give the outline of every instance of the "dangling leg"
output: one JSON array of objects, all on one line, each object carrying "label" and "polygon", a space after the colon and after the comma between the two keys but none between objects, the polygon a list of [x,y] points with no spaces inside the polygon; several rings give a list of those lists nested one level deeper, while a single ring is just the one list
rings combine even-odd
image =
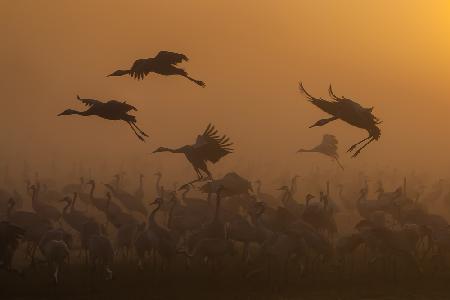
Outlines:
[{"label": "dangling leg", "polygon": [[131,123],[139,132],[141,134],[146,137],[148,137],[148,135],[139,128],[136,123],[132,122]]},{"label": "dangling leg", "polygon": [[353,158],[357,156],[361,151],[362,150],[368,145],[376,139],[372,137],[372,138],[357,150],[352,156]]},{"label": "dangling leg", "polygon": [[344,170],[344,168],[341,164],[338,158],[336,157],[334,158],[337,163],[342,170]]},{"label": "dangling leg", "polygon": [[203,180],[203,176],[199,170],[198,168],[194,167],[194,169],[197,175],[197,179],[191,181],[183,185],[180,185],[182,186],[178,189],[180,189],[187,185],[192,185],[192,184]]},{"label": "dangling leg", "polygon": [[189,76],[188,76],[187,72],[186,74],[181,75],[183,76],[191,81],[204,88],[205,86],[206,88],[206,84],[203,81],[199,80],[197,80]]},{"label": "dangling leg", "polygon": [[132,130],[133,130],[134,134],[142,141],[144,141],[144,138],[138,134],[138,131],[137,133],[134,127],[133,127],[131,122],[127,122]]},{"label": "dangling leg", "polygon": [[194,167],[196,173],[198,178],[198,180],[202,180],[203,178],[203,176],[199,169],[196,167]]},{"label": "dangling leg", "polygon": [[206,174],[207,175],[207,179],[212,180],[213,180],[212,175],[206,167],[203,169],[202,169]]},{"label": "dangling leg", "polygon": [[367,140],[373,137],[371,136],[370,136],[366,138],[351,146],[347,151],[348,152],[349,152],[353,151],[356,147],[357,146]]},{"label": "dangling leg", "polygon": [[323,126],[330,122],[331,122],[338,119],[337,117],[333,117],[326,119],[322,119],[318,121],[314,124],[308,127],[310,128],[319,126]]}]

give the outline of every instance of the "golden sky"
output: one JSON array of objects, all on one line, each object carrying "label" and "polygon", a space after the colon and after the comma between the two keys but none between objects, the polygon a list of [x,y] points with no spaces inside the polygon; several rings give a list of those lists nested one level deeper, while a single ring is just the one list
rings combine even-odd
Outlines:
[{"label": "golden sky", "polygon": [[[210,121],[235,141],[236,154],[220,163],[229,168],[239,167],[244,160],[273,167],[301,169],[313,163],[330,164],[322,159],[296,155],[295,150],[317,144],[324,133],[336,134],[343,162],[346,166],[387,165],[441,168],[450,168],[450,5],[448,1],[383,0],[379,1],[314,1],[243,1],[201,0],[193,1],[29,0],[1,1],[0,18],[0,59],[1,73],[0,87],[2,102],[0,159],[8,161],[37,161],[47,163],[52,159],[70,161],[104,159],[119,162],[130,156],[150,162],[156,159],[148,154],[158,146],[176,147],[192,142]],[[306,88],[314,95],[326,97],[328,85],[332,82],[336,94],[353,98],[365,106],[375,106],[374,114],[383,120],[381,139],[367,148],[357,160],[351,160],[345,152],[347,147],[366,136],[366,132],[336,121],[322,128],[308,129],[309,125],[326,115],[305,101],[296,88],[298,81],[303,81]],[[82,109],[75,97],[78,93],[82,97],[126,100],[138,107],[138,123],[152,138],[145,144],[138,141],[125,123],[110,122],[93,117],[55,117],[66,108]],[[184,53],[191,59],[182,65],[192,76],[207,82],[207,88],[203,89],[182,78],[152,75],[140,82],[127,78],[108,78],[104,76],[117,69],[129,67],[135,59],[154,56],[160,49]],[[172,168],[190,169],[182,157],[175,158],[166,154],[157,162]]]}]

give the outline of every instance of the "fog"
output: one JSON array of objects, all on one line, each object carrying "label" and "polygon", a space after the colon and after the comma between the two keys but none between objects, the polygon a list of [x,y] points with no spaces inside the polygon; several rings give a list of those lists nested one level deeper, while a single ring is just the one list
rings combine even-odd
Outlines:
[{"label": "fog", "polygon": [[[450,143],[448,137],[450,121],[448,117],[450,92],[450,22],[448,18],[450,7],[447,1],[208,1],[34,1],[1,1],[0,20],[1,45],[0,50],[2,115],[0,119],[0,165],[7,166],[10,172],[19,175],[24,166],[50,174],[51,170],[71,176],[76,168],[96,173],[111,174],[121,168],[147,172],[159,170],[172,174],[176,180],[190,179],[194,174],[184,157],[167,154],[149,154],[159,146],[177,147],[193,142],[209,123],[214,123],[220,132],[228,135],[235,144],[235,151],[212,168],[213,175],[234,170],[252,178],[263,176],[274,178],[282,174],[302,173],[316,167],[341,173],[330,160],[316,155],[296,154],[297,149],[316,145],[325,133],[335,134],[339,140],[340,152],[346,170],[399,169],[406,173],[415,170],[444,176],[448,174]],[[327,115],[306,101],[296,88],[300,80],[314,96],[326,97],[328,85],[332,83],[336,94],[355,99],[368,108],[374,105],[374,114],[382,120],[382,138],[365,149],[358,158],[352,159],[344,150],[366,136],[366,132],[339,121],[320,128],[308,129],[309,125]],[[83,109],[83,105],[76,100],[76,94],[89,98],[126,100],[138,108],[138,123],[151,137],[146,143],[139,142],[125,123],[108,121],[93,117],[56,117],[65,108]],[[152,74],[140,82],[126,77],[111,78],[105,76],[117,69],[130,67],[134,59],[152,57],[162,49],[186,54],[191,60],[181,65],[194,77],[206,82],[207,88],[203,89],[180,77],[164,77]]]}]

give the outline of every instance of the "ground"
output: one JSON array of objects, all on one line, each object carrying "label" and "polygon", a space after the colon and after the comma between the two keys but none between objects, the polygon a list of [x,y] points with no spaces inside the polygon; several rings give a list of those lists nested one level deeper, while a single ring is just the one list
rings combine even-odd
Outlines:
[{"label": "ground", "polygon": [[338,278],[329,280],[300,278],[291,279],[288,283],[270,284],[263,278],[247,280],[233,271],[213,272],[206,270],[194,273],[181,268],[168,273],[148,269],[143,271],[138,271],[134,264],[123,263],[114,266],[114,279],[110,281],[105,281],[102,274],[89,272],[84,265],[76,264],[65,267],[61,274],[61,282],[57,285],[52,283],[50,274],[46,268],[42,267],[36,270],[27,270],[23,276],[0,272],[0,299],[4,300],[15,299],[58,299],[73,300],[96,299],[100,300],[122,299],[126,300],[139,299],[256,299],[342,300],[450,300],[450,288],[447,283],[450,279],[447,275],[438,278],[419,278],[412,280],[393,280],[382,278],[367,280],[359,278],[342,282]]}]

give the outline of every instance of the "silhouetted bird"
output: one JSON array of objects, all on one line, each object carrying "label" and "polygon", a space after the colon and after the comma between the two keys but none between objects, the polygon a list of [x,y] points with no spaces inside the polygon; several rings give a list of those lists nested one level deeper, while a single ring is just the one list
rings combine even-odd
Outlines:
[{"label": "silhouetted bird", "polygon": [[68,109],[58,115],[58,116],[65,115],[71,115],[75,114],[83,116],[97,116],[105,119],[112,120],[120,120],[124,121],[129,124],[129,125],[135,134],[140,140],[144,141],[144,136],[147,137],[149,136],[139,128],[136,124],[136,117],[127,113],[131,110],[138,111],[135,107],[126,103],[126,101],[122,102],[115,100],[111,100],[107,102],[102,102],[98,100],[92,99],[82,99],[77,94],[77,99],[90,108],[84,111],[77,111],[72,109]]},{"label": "silhouetted bird", "polygon": [[139,80],[142,79],[150,73],[153,72],[162,75],[179,75],[184,77],[202,87],[206,86],[204,82],[199,80],[194,79],[188,75],[186,71],[180,68],[174,66],[184,61],[188,61],[188,57],[183,54],[176,53],[167,51],[160,51],[154,58],[140,59],[136,60],[133,64],[130,70],[118,70],[107,76],[118,76],[129,75],[134,78]]},{"label": "silhouetted bird", "polygon": [[360,144],[367,141],[365,144],[355,151],[352,157],[356,157],[361,151],[364,148],[373,141],[379,139],[381,135],[381,131],[377,125],[382,122],[372,114],[373,107],[369,108],[364,108],[359,104],[347,98],[343,97],[340,98],[334,95],[330,84],[329,93],[334,101],[330,101],[320,98],[316,98],[312,96],[306,91],[300,82],[299,87],[301,92],[306,95],[309,101],[323,111],[333,116],[331,118],[323,119],[318,121],[310,127],[321,126],[325,125],[330,122],[339,119],[344,121],[351,125],[365,130],[369,133],[368,137],[351,146],[347,152],[351,152]]},{"label": "silhouetted bird", "polygon": [[337,152],[337,146],[338,142],[335,136],[329,134],[325,134],[322,139],[322,143],[317,146],[311,149],[301,149],[297,151],[300,152],[314,152],[323,154],[332,158],[336,161],[339,166],[343,169],[343,167],[340,163],[339,160],[339,156]]},{"label": "silhouetted bird", "polygon": [[223,178],[217,180],[213,180],[200,187],[200,191],[207,193],[215,193],[220,188],[223,196],[227,197],[244,194],[249,194],[249,192],[253,191],[250,181],[242,177],[235,172],[231,172],[226,174]]},{"label": "silhouetted bird", "polygon": [[186,145],[177,149],[173,149],[162,147],[157,149],[152,153],[162,152],[183,153],[192,165],[197,173],[198,179],[193,182],[199,181],[204,179],[202,171],[207,175],[209,179],[213,179],[209,171],[206,164],[208,161],[214,163],[218,162],[220,159],[233,151],[231,147],[233,144],[229,142],[229,138],[224,135],[222,136],[217,135],[218,132],[213,125],[209,124],[203,134],[198,136],[194,145]]}]

